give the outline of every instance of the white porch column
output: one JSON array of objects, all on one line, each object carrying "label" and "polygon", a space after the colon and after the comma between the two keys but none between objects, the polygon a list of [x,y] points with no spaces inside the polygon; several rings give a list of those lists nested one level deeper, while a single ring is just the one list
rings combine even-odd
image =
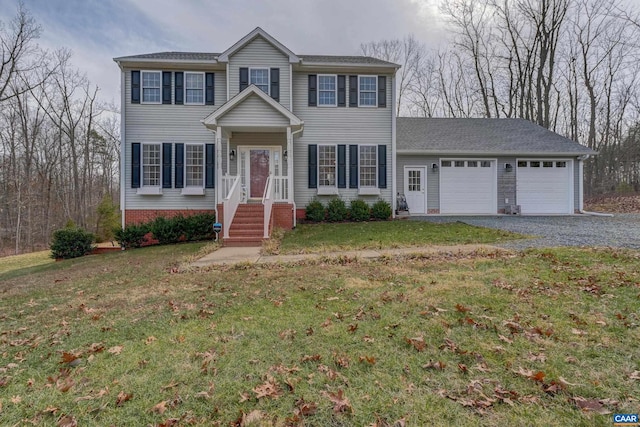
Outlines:
[{"label": "white porch column", "polygon": [[[287,174],[288,196],[288,201],[293,203],[294,199],[293,170],[293,160],[294,156],[293,147],[293,138],[290,125],[287,128]],[[295,217],[295,211],[294,213],[294,219]]]},{"label": "white porch column", "polygon": [[222,203],[223,198],[227,195],[223,194],[222,171],[222,167],[223,163],[222,158],[222,127],[217,126],[215,134],[216,164],[215,163],[216,171],[216,180],[215,184],[216,188],[216,203]]}]

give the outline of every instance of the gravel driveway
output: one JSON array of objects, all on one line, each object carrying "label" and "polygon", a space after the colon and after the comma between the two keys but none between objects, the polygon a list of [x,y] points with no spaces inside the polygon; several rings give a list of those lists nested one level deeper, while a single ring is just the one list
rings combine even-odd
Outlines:
[{"label": "gravel driveway", "polygon": [[497,245],[511,249],[523,249],[535,247],[572,246],[601,246],[640,249],[640,214],[615,214],[614,217],[590,216],[586,215],[539,217],[517,216],[447,216],[411,217],[412,220],[421,220],[439,223],[448,222],[462,222],[472,225],[505,230],[528,235],[541,236],[533,239],[517,240]]}]

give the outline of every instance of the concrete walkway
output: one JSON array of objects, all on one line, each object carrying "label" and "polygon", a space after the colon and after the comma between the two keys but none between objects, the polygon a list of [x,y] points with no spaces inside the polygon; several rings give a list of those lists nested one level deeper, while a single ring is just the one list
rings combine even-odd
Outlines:
[{"label": "concrete walkway", "polygon": [[204,267],[218,265],[232,265],[242,263],[268,264],[273,263],[291,263],[304,260],[314,260],[343,257],[365,259],[375,259],[390,256],[413,254],[459,253],[464,254],[480,251],[492,252],[505,250],[489,245],[473,244],[471,245],[435,246],[414,247],[373,250],[362,250],[289,255],[261,255],[261,247],[223,247],[192,263],[193,267]]}]

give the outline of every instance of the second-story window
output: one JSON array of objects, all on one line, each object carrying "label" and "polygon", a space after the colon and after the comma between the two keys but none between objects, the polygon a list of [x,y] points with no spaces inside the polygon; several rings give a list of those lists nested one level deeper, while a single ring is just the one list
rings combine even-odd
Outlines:
[{"label": "second-story window", "polygon": [[185,94],[185,104],[189,104],[204,105],[204,73],[200,73],[184,72]]},{"label": "second-story window", "polygon": [[337,75],[318,75],[318,106],[336,106],[336,83]]},{"label": "second-story window", "polygon": [[142,71],[142,103],[161,103],[161,71]]},{"label": "second-story window", "polygon": [[377,106],[377,76],[359,76],[359,106]]},{"label": "second-story window", "polygon": [[254,84],[263,91],[269,95],[269,68],[251,68],[249,71],[249,84]]}]

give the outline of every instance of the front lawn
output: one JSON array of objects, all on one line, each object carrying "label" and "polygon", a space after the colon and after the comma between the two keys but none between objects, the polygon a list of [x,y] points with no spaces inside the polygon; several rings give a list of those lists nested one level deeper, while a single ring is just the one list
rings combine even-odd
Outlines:
[{"label": "front lawn", "polygon": [[45,270],[29,274],[0,274],[0,416],[4,425],[212,425],[391,425],[403,419],[409,426],[541,425],[612,425],[611,412],[638,412],[640,392],[640,277],[638,252],[614,250],[555,249],[513,254],[499,253],[390,257],[373,262],[345,259],[289,265],[248,265],[206,270],[180,269],[180,261],[197,253],[202,244],[187,244],[134,250],[53,263]]},{"label": "front lawn", "polygon": [[401,247],[436,245],[450,245],[478,243],[490,244],[526,237],[505,231],[472,226],[460,222],[440,224],[419,221],[399,220],[390,221],[346,223],[299,224],[295,230],[285,233],[279,248],[281,253],[309,253],[341,250],[394,248]]}]

